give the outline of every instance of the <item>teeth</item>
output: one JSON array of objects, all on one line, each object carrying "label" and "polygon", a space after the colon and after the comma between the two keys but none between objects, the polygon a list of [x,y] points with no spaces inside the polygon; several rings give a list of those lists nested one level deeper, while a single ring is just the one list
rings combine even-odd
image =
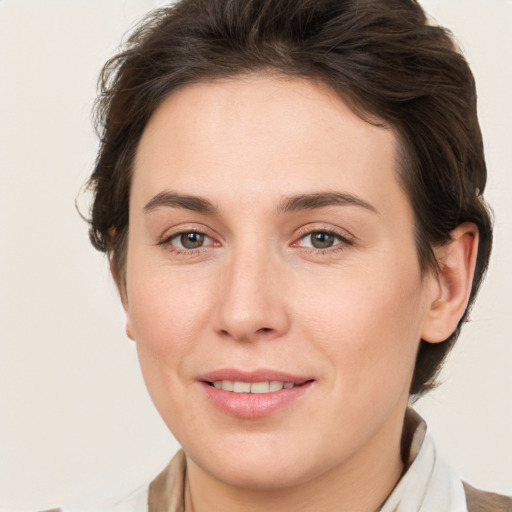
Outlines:
[{"label": "teeth", "polygon": [[213,382],[213,386],[218,389],[222,389],[226,391],[231,391],[237,393],[245,393],[262,394],[279,391],[283,389],[288,389],[292,388],[296,385],[291,382],[272,381],[248,383],[250,382],[233,381],[225,380],[223,381],[217,381]]},{"label": "teeth", "polygon": [[269,393],[270,391],[270,386],[269,382],[257,382],[255,383],[251,383],[250,386],[250,392],[253,393]]},{"label": "teeth", "polygon": [[228,391],[234,391],[234,383],[233,381],[229,381],[225,380],[227,381],[222,381],[221,384],[222,389]]},{"label": "teeth", "polygon": [[250,393],[251,391],[251,383],[245,382],[234,381],[233,386],[233,391],[237,393]]},{"label": "teeth", "polygon": [[[282,390],[285,384],[285,383],[277,381],[271,381],[269,384],[269,390],[270,392]],[[293,384],[291,383],[286,383],[288,384],[292,384],[292,388],[293,386]]]}]

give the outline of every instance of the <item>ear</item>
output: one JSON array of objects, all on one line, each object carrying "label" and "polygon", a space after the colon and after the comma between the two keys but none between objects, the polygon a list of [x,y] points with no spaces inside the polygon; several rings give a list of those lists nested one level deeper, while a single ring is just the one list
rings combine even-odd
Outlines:
[{"label": "ear", "polygon": [[433,282],[432,291],[429,302],[426,320],[423,327],[422,339],[431,343],[438,343],[447,339],[455,330],[466,309],[470,297],[478,250],[478,229],[474,223],[464,223],[457,227],[451,234],[451,241],[435,251],[439,266],[439,270],[431,278]]},{"label": "ear", "polygon": [[125,312],[126,320],[126,328],[125,326],[127,336],[132,340],[135,341],[131,327],[130,322],[128,302],[126,287],[119,278],[116,266],[114,260],[112,256],[110,256],[109,261],[109,266],[111,274],[113,279],[116,284],[120,297],[123,308]]}]

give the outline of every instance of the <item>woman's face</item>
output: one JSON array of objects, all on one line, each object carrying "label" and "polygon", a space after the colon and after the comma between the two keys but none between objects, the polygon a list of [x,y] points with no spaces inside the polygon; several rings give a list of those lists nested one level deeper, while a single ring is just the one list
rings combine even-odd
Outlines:
[{"label": "woman's face", "polygon": [[421,275],[414,242],[412,209],[397,179],[396,140],[392,130],[364,123],[328,88],[303,80],[264,76],[250,77],[186,86],[166,99],[150,120],[137,151],[131,193],[126,295],[127,331],[136,342],[144,378],[157,409],[186,452],[191,463],[226,483],[267,488],[292,485],[314,479],[331,469],[369,466],[377,453],[396,452],[418,346],[435,289],[434,279]]}]

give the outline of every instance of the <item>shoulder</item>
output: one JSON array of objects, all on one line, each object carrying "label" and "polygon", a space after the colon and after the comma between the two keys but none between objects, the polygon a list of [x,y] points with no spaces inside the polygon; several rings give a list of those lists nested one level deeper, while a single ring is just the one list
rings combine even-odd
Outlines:
[{"label": "shoulder", "polygon": [[169,464],[150,484],[149,488],[148,503],[150,512],[165,510],[171,512],[182,512],[184,508],[185,479],[186,469],[186,458],[183,451],[179,450]]},{"label": "shoulder", "polygon": [[473,487],[465,482],[463,482],[466,497],[468,512],[512,512],[512,497],[507,496],[480,490]]},{"label": "shoulder", "polygon": [[184,487],[186,468],[186,459],[183,451],[179,450],[168,465],[157,477],[128,496],[120,500],[113,500],[99,504],[82,504],[42,510],[37,512],[159,512],[163,511],[172,512],[183,512]]}]

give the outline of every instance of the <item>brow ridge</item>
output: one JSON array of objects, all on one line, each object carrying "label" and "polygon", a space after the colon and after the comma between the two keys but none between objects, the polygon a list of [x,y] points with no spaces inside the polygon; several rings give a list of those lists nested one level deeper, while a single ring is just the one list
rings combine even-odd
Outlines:
[{"label": "brow ridge", "polygon": [[349,193],[328,191],[330,192],[321,192],[306,194],[300,194],[283,198],[277,210],[283,213],[305,210],[317,209],[332,206],[342,206],[351,205],[360,207],[368,210],[374,213],[378,213],[377,209],[368,202],[353,194]]},{"label": "brow ridge", "polygon": [[154,196],[144,207],[144,212],[149,213],[159,207],[169,207],[185,209],[203,213],[213,214],[217,212],[217,209],[211,202],[204,198],[197,196],[168,191],[163,191]]},{"label": "brow ridge", "polygon": [[[283,213],[296,212],[302,210],[310,210],[323,208],[331,206],[343,206],[350,205],[360,207],[375,213],[378,213],[377,209],[369,203],[356,195],[349,193],[329,191],[294,195],[284,197],[277,208],[278,213]],[[218,209],[208,200],[199,196],[185,194],[169,191],[163,191],[154,196],[144,207],[144,212],[149,213],[160,207],[168,207],[185,209],[202,213],[213,214],[218,213]]]}]

